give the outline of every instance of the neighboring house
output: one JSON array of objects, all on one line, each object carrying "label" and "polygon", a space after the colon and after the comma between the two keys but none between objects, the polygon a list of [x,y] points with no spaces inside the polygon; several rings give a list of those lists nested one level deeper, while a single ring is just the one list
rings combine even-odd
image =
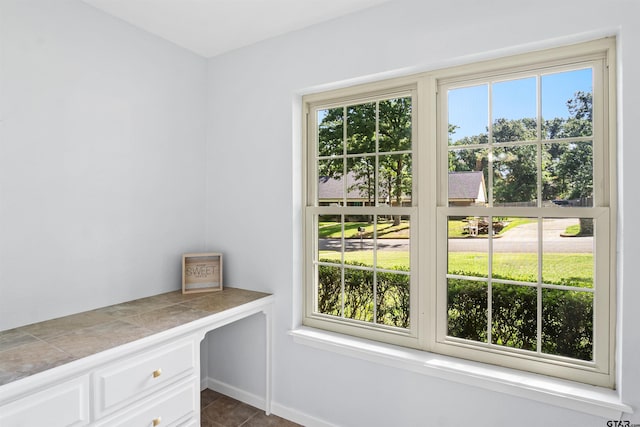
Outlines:
[{"label": "neighboring house", "polygon": [[[451,206],[461,206],[480,205],[485,204],[487,200],[485,183],[483,173],[478,171],[472,171],[470,172],[450,172],[448,180],[449,190],[449,201]],[[320,177],[318,188],[318,197],[320,206],[326,206],[343,201],[344,187],[342,179],[338,178]],[[365,206],[373,204],[373,200],[370,200],[365,191],[359,189],[359,181],[352,172],[347,175],[347,206]],[[407,203],[410,203],[409,198],[407,198]],[[403,205],[406,203],[403,199]]]},{"label": "neighboring house", "polygon": [[[318,193],[319,204],[322,206],[328,206],[335,203],[342,203],[345,189],[341,178],[330,178],[325,176],[319,178]],[[359,189],[363,181],[356,178],[352,172],[347,175],[347,205],[352,206],[365,206],[374,204],[374,198],[372,194],[371,201],[366,192]]]},{"label": "neighboring house", "polygon": [[482,171],[470,171],[468,172],[449,172],[448,177],[448,198],[450,206],[460,206],[483,205],[487,202],[486,189],[484,177]]}]

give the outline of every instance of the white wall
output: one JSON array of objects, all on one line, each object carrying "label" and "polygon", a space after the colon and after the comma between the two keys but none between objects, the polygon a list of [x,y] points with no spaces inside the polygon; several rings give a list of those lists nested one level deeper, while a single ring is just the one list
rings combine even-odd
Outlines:
[{"label": "white wall", "polygon": [[0,0],[0,330],[179,288],[181,252],[204,249],[206,94],[206,60],[74,0]]},{"label": "white wall", "polygon": [[[619,197],[619,309],[618,378],[623,400],[640,410],[640,306],[640,287],[635,285],[640,233],[634,214],[640,210],[640,193],[633,187],[640,179],[637,161],[640,156],[640,145],[635,142],[635,125],[640,114],[640,46],[640,2],[619,0],[589,0],[514,2],[510,0],[437,2],[398,0],[379,7],[211,59],[209,63],[209,90],[207,244],[225,253],[225,283],[276,293],[274,403],[340,426],[509,426],[605,426],[607,420],[573,411],[377,365],[295,344],[286,332],[300,321],[300,99],[300,93],[346,80],[367,78],[376,74],[424,70],[508,54],[572,43],[612,34],[619,35]],[[261,395],[262,377],[248,374],[243,355],[250,354],[250,342],[258,342],[263,329],[253,320],[214,334],[210,349],[210,376],[247,392]],[[640,423],[639,413],[628,419]]]}]

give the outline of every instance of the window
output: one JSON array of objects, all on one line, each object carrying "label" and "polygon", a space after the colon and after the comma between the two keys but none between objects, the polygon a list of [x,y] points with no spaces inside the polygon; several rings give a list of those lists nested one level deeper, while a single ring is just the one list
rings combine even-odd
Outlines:
[{"label": "window", "polygon": [[613,380],[615,261],[615,203],[613,86],[612,41],[600,41],[432,72],[304,97],[306,126],[305,161],[305,324],[312,326],[424,350],[611,387]]},{"label": "window", "polygon": [[312,319],[322,323],[328,322],[341,331],[362,332],[367,336],[406,345],[417,335],[411,325],[417,322],[412,307],[412,290],[416,285],[412,255],[416,238],[416,209],[414,205],[414,161],[415,131],[413,124],[417,113],[415,104],[416,92],[415,84],[356,94],[342,100],[331,100],[314,103],[309,108],[310,149],[307,166],[313,184],[309,187],[306,225],[312,229],[307,243],[311,259],[307,273],[313,287],[309,310]]}]

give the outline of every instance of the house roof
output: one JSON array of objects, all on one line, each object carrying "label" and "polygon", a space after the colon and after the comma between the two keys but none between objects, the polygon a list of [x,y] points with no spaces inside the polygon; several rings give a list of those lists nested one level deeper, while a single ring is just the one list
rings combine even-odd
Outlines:
[{"label": "house roof", "polygon": [[[468,172],[449,172],[448,177],[448,185],[449,199],[466,199],[474,201],[478,199],[480,194],[485,194],[485,189],[483,173],[480,171],[470,171]],[[343,198],[343,182],[341,178],[319,177],[318,198],[321,200],[334,200]],[[361,180],[357,179],[353,173],[347,174],[347,188],[348,190],[347,199],[355,200],[368,198],[366,193],[359,190],[355,185]]]},{"label": "house roof", "polygon": [[[321,200],[327,200],[342,199],[343,197],[344,191],[342,178],[330,178],[325,176],[319,178],[318,193],[318,198]],[[347,174],[347,199],[369,199],[366,193],[362,192],[354,185],[362,181],[356,178],[354,174],[351,172]]]},{"label": "house roof", "polygon": [[470,199],[475,200],[479,197],[480,191],[485,192],[483,172],[479,171],[471,171],[467,172],[449,172],[448,177],[448,195],[449,199]]}]

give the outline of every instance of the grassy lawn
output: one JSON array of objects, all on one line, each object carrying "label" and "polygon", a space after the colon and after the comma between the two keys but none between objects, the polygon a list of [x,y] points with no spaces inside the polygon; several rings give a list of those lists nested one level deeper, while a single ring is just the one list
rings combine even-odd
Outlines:
[{"label": "grassy lawn", "polygon": [[[378,221],[378,238],[387,239],[409,238],[409,231],[410,225],[408,221],[402,221],[400,225],[393,226],[393,221],[383,222]],[[358,230],[361,226],[365,230],[363,234],[363,238],[372,238],[374,230],[373,224],[365,222],[345,222],[345,238],[360,238]],[[341,223],[337,222],[320,222],[318,232],[320,238],[341,238]],[[448,232],[449,238],[467,238],[472,237],[465,231],[468,221],[458,220],[450,220],[448,223]],[[507,231],[520,225],[533,222],[530,218],[508,218],[504,221],[506,225],[497,235],[503,234]],[[486,238],[488,235],[480,235],[479,238]]]},{"label": "grassy lawn", "polygon": [[[543,279],[545,283],[570,285],[572,286],[589,287],[593,286],[593,255],[578,253],[560,253],[558,254],[544,254],[543,259]],[[494,255],[493,276],[511,280],[537,282],[537,255],[530,253],[496,253]],[[480,277],[488,277],[488,257],[487,253],[453,252],[449,255],[449,262],[448,273],[462,272]]]},{"label": "grassy lawn", "polygon": [[[468,221],[458,220],[448,220],[448,238],[472,238],[471,237],[464,228],[468,225]],[[507,231],[520,225],[530,223],[535,221],[528,218],[521,218],[507,218],[503,221],[506,225],[497,235],[502,235]],[[487,234],[476,236],[482,238],[486,238]]]},{"label": "grassy lawn", "polygon": [[[406,251],[378,251],[377,256],[378,267],[386,269],[396,269],[399,267],[405,269],[409,269],[409,253]],[[348,252],[345,252],[345,262],[357,262],[369,265],[372,265],[373,253],[370,251],[352,251]],[[329,260],[340,261],[341,256],[340,252],[332,251],[320,251],[320,259],[325,260]]]},{"label": "grassy lawn", "polygon": [[528,218],[522,218],[518,217],[516,218],[508,218],[503,222],[506,224],[499,234],[502,234],[511,229],[521,225],[531,223],[536,221],[536,220]]},{"label": "grassy lawn", "polygon": [[578,236],[580,233],[580,226],[579,224],[575,224],[568,227],[566,229],[564,233],[565,236]]},{"label": "grassy lawn", "polygon": [[[383,222],[378,221],[378,238],[409,238],[409,222],[403,221],[397,226],[393,226],[393,221]],[[366,222],[345,222],[345,238],[360,238],[359,227],[364,227],[364,231],[363,238],[373,238],[374,225]],[[341,238],[341,223],[337,222],[320,222],[318,232],[320,238]]]},{"label": "grassy lawn", "polygon": [[[591,287],[593,283],[593,254],[579,254],[563,253],[561,254],[545,254],[543,258],[543,279],[546,283],[585,287]],[[495,277],[512,280],[537,282],[537,255],[529,253],[495,253],[494,258],[493,273]],[[451,252],[449,256],[449,263],[448,272],[452,274],[462,272],[466,275],[481,277],[487,277],[488,271],[488,257],[487,253]],[[378,267],[386,269],[409,268],[409,256],[407,251],[378,251],[377,255]],[[372,265],[373,255],[371,251],[351,251],[345,253],[345,261]],[[320,259],[340,261],[340,252],[330,251],[320,251]]]}]

